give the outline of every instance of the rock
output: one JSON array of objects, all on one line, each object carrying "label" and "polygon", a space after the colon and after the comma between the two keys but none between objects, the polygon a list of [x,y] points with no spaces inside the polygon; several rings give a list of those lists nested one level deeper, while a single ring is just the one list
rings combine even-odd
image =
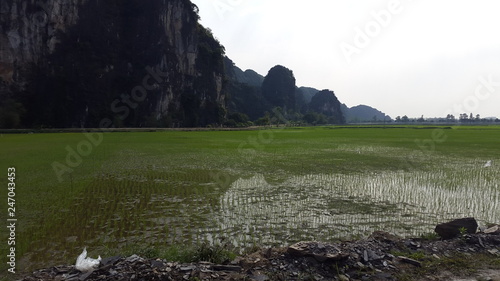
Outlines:
[{"label": "rock", "polygon": [[268,276],[263,274],[255,274],[253,275],[249,276],[250,280],[255,281],[265,281],[270,280]]},{"label": "rock", "polygon": [[121,257],[119,256],[112,256],[114,257],[109,257],[105,258],[100,261],[101,267],[112,265],[114,265],[117,261],[121,259]]},{"label": "rock", "polygon": [[363,260],[365,263],[369,262],[368,252],[365,250],[364,249],[363,256]]},{"label": "rock", "polygon": [[151,261],[151,266],[154,268],[163,268],[165,267],[165,263],[160,260],[153,260],[155,261]]},{"label": "rock", "polygon": [[416,260],[402,256],[398,256],[398,257],[402,262],[414,265],[415,266],[420,267],[422,266],[420,262]]},{"label": "rock", "polygon": [[478,236],[478,241],[480,246],[483,248],[485,248],[485,246],[483,241],[480,236],[479,238]]},{"label": "rock", "polygon": [[180,267],[180,271],[184,272],[196,270],[194,269],[198,268],[194,265],[188,265],[186,266],[182,266]]},{"label": "rock", "polygon": [[124,261],[131,263],[138,261],[143,261],[143,258],[139,257],[139,256],[135,254],[131,256],[125,259],[127,260]]},{"label": "rock", "polygon": [[66,281],[74,281],[79,280],[79,275],[81,274],[72,274],[65,276],[64,279]]},{"label": "rock", "polygon": [[343,275],[339,275],[338,277],[340,281],[349,281],[350,280],[347,276]]},{"label": "rock", "polygon": [[361,262],[357,262],[356,265],[359,269],[365,269],[365,265],[362,263]]},{"label": "rock", "polygon": [[310,256],[315,258],[318,262],[334,261],[338,261],[344,259],[349,256],[343,253],[342,253],[340,249],[333,245],[320,243],[316,242],[300,242],[288,247],[288,253],[293,256],[306,257]]},{"label": "rock", "polygon": [[496,249],[492,249],[487,251],[489,252],[489,253],[493,255],[500,256],[500,251]]},{"label": "rock", "polygon": [[410,241],[410,245],[415,248],[420,248],[421,246],[421,244],[417,242],[413,241]]},{"label": "rock", "polygon": [[93,272],[94,271],[90,271],[86,272],[81,275],[80,276],[78,279],[78,280],[83,281],[87,279]]},{"label": "rock", "polygon": [[500,227],[499,225],[495,225],[495,226],[489,228],[485,230],[484,231],[485,234],[489,234],[496,235],[500,234]]},{"label": "rock", "polygon": [[239,272],[243,269],[239,266],[227,265],[213,265],[210,267],[214,270],[219,271],[226,271]]},{"label": "rock", "polygon": [[387,243],[395,243],[401,240],[401,238],[395,235],[391,234],[387,232],[380,231],[376,231],[372,233],[369,238],[374,240],[381,241]]},{"label": "rock", "polygon": [[476,233],[478,226],[477,221],[473,218],[463,218],[440,224],[436,226],[435,231],[441,238],[446,239],[451,239],[459,235],[461,229],[466,229],[466,232],[472,234]]},{"label": "rock", "polygon": [[375,252],[371,250],[368,250],[368,255],[369,261],[380,260],[383,258],[383,257],[379,255]]},{"label": "rock", "polygon": [[52,268],[54,269],[53,270],[58,274],[68,273],[69,272],[73,270],[74,268],[74,266],[56,266]]}]

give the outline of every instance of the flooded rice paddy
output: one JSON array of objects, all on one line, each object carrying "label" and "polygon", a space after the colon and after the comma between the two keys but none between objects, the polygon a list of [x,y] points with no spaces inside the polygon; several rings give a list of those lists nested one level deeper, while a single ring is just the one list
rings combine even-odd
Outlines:
[{"label": "flooded rice paddy", "polygon": [[[28,269],[63,263],[71,263],[85,245],[95,254],[114,252],[133,247],[168,247],[174,245],[195,245],[199,243],[229,243],[239,250],[254,246],[281,246],[302,240],[319,240],[328,241],[363,237],[377,230],[387,231],[403,236],[417,236],[431,232],[436,224],[450,219],[473,216],[482,224],[500,222],[500,158],[448,156],[436,153],[430,158],[413,149],[388,147],[383,145],[362,145],[345,143],[331,148],[323,148],[282,153],[271,148],[267,151],[255,151],[251,163],[247,163],[232,151],[229,155],[199,152],[183,152],[177,158],[159,157],[155,151],[137,153],[132,149],[116,149],[110,158],[89,170],[84,187],[66,197],[64,207],[53,210],[39,210],[39,225],[21,234],[25,242],[21,263]],[[390,168],[372,169],[324,169],[325,163],[343,161],[340,165],[352,167],[377,157],[399,161],[402,157],[412,159],[410,167],[395,168],[387,163],[379,163]],[[319,168],[314,173],[304,168],[318,162]],[[493,166],[483,167],[487,160],[492,160]],[[312,154],[317,160],[303,157]],[[268,160],[272,154],[275,160]]]}]

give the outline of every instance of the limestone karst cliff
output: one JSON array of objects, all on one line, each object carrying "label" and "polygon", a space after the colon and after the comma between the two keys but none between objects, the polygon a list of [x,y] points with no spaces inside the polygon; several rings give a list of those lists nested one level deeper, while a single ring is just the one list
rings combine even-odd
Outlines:
[{"label": "limestone karst cliff", "polygon": [[327,123],[340,124],[345,123],[345,118],[341,110],[341,104],[337,98],[334,92],[329,90],[324,90],[317,93],[313,96],[309,105],[309,109],[314,112],[320,113],[324,115],[329,119]]},{"label": "limestone karst cliff", "polygon": [[0,115],[0,127],[94,127],[125,126],[164,126],[169,127],[186,126],[201,126],[220,123],[225,114],[225,106],[223,57],[224,49],[209,31],[198,23],[197,7],[188,0],[153,0],[149,1],[131,0],[127,1],[111,0],[2,0],[0,10]]}]

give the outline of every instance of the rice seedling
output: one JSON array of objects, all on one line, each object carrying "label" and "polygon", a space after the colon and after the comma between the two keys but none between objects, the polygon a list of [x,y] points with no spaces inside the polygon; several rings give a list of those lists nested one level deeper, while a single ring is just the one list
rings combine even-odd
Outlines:
[{"label": "rice seedling", "polygon": [[[136,252],[151,255],[171,252],[170,256],[184,256],[173,249],[174,245],[195,246],[206,241],[211,248],[224,238],[238,251],[257,245],[282,245],[303,239],[332,240],[340,238],[364,236],[375,230],[384,230],[407,236],[427,234],[435,223],[462,216],[474,216],[483,223],[500,221],[500,213],[498,140],[500,136],[500,127],[477,128],[463,127],[446,130],[447,142],[438,144],[433,150],[421,150],[414,141],[429,139],[433,129],[399,128],[395,129],[326,127],[269,130],[273,140],[255,148],[247,145],[244,151],[240,146],[258,135],[258,131],[123,133],[104,134],[103,142],[70,173],[63,175],[63,182],[58,181],[51,166],[54,161],[65,162],[66,148],[81,141],[81,134],[54,134],[4,135],[0,140],[0,167],[16,166],[19,172],[17,201],[27,208],[19,209],[19,254],[25,263],[21,266],[27,270],[72,261],[84,246],[103,252],[109,249],[124,253]],[[487,160],[493,161],[491,167],[483,168]],[[146,249],[159,249],[157,253]]]}]

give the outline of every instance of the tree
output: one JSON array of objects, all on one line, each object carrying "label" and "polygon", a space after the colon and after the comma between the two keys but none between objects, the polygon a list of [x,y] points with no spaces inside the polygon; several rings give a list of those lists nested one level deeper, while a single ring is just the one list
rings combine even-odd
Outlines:
[{"label": "tree", "polygon": [[402,122],[404,123],[408,123],[410,121],[407,115],[404,115],[401,119]]},{"label": "tree", "polygon": [[266,112],[265,116],[262,117],[255,121],[255,124],[259,126],[266,126],[270,125],[271,119],[270,121],[270,116],[268,112]]},{"label": "tree", "polygon": [[20,103],[12,99],[8,98],[0,103],[0,128],[11,129],[20,127],[22,117],[25,112],[24,106]]},{"label": "tree", "polygon": [[468,120],[468,115],[465,113],[462,114],[461,113],[459,118],[460,122],[467,122]]},{"label": "tree", "polygon": [[227,121],[224,124],[225,126],[230,127],[247,127],[253,125],[253,123],[249,121],[249,117],[245,114],[237,112],[235,113],[233,113],[229,114]]},{"label": "tree", "polygon": [[306,114],[305,114],[303,118],[303,119],[306,123],[314,125],[318,125],[327,124],[329,120],[328,119],[324,114],[320,114],[315,112],[310,112]]}]

